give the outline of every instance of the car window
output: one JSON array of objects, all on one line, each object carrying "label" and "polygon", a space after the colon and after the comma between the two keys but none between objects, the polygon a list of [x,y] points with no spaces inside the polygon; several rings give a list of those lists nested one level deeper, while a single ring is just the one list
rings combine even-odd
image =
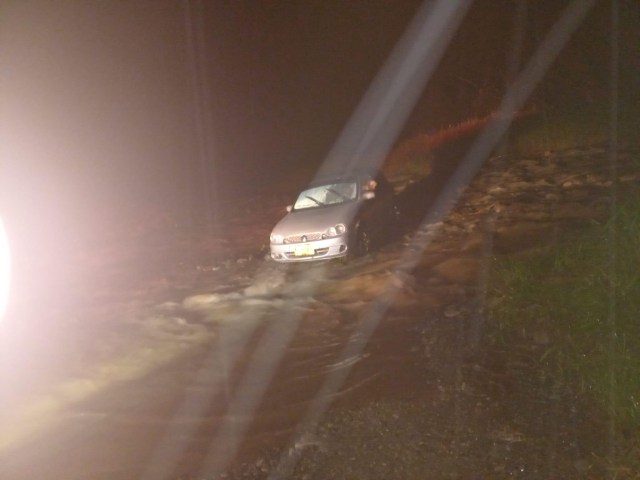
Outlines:
[{"label": "car window", "polygon": [[294,210],[298,210],[311,208],[315,208],[323,206],[339,204],[355,200],[357,196],[357,185],[355,181],[347,182],[329,183],[324,185],[313,187],[302,192],[298,197],[294,205]]}]

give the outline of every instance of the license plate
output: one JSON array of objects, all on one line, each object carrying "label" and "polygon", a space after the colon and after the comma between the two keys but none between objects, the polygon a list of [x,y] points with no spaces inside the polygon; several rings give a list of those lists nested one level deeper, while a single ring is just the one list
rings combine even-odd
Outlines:
[{"label": "license plate", "polygon": [[302,244],[304,245],[300,245],[294,246],[294,255],[297,256],[311,256],[315,255],[315,250],[312,245],[308,244]]}]

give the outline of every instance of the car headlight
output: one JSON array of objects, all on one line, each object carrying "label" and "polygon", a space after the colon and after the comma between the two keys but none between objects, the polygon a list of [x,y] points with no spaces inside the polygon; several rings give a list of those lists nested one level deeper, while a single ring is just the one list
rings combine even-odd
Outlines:
[{"label": "car headlight", "polygon": [[285,238],[281,235],[272,233],[270,236],[270,242],[274,244],[279,244],[283,243],[284,239]]},{"label": "car headlight", "polygon": [[339,224],[334,227],[331,227],[325,231],[325,237],[328,238],[333,237],[344,234],[346,232],[346,228],[344,224]]}]

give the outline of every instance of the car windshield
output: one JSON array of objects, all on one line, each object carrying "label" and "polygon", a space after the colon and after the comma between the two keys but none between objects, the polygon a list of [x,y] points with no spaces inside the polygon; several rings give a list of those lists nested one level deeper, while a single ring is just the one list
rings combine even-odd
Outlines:
[{"label": "car windshield", "polygon": [[342,181],[337,183],[329,183],[319,186],[313,187],[302,192],[298,197],[294,205],[294,210],[298,210],[338,204],[355,200],[357,195],[357,185],[355,181],[350,181],[346,182]]}]

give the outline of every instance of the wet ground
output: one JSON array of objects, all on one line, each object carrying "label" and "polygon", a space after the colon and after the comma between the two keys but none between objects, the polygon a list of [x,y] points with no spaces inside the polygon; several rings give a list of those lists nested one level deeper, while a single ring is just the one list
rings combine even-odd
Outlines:
[{"label": "wet ground", "polygon": [[[491,257],[562,239],[570,231],[608,216],[611,187],[609,155],[603,147],[592,147],[525,158],[509,155],[495,155],[466,190],[454,210],[423,225],[422,220],[454,165],[436,169],[427,180],[397,179],[405,214],[405,228],[369,255],[347,264],[338,262],[285,266],[266,260],[264,242],[283,209],[278,204],[248,203],[223,234],[207,232],[186,236],[180,228],[170,237],[142,231],[143,241],[105,246],[101,254],[84,259],[109,275],[73,275],[64,289],[77,287],[78,296],[52,295],[37,302],[26,295],[13,315],[25,321],[3,325],[1,475],[2,479],[265,478],[463,478],[600,478],[592,459],[608,454],[599,413],[585,400],[539,377],[534,360],[545,345],[545,332],[525,332],[521,343],[507,348],[489,342],[491,327],[481,313]],[[640,159],[636,150],[621,149],[617,157],[621,196],[640,187]]]}]

